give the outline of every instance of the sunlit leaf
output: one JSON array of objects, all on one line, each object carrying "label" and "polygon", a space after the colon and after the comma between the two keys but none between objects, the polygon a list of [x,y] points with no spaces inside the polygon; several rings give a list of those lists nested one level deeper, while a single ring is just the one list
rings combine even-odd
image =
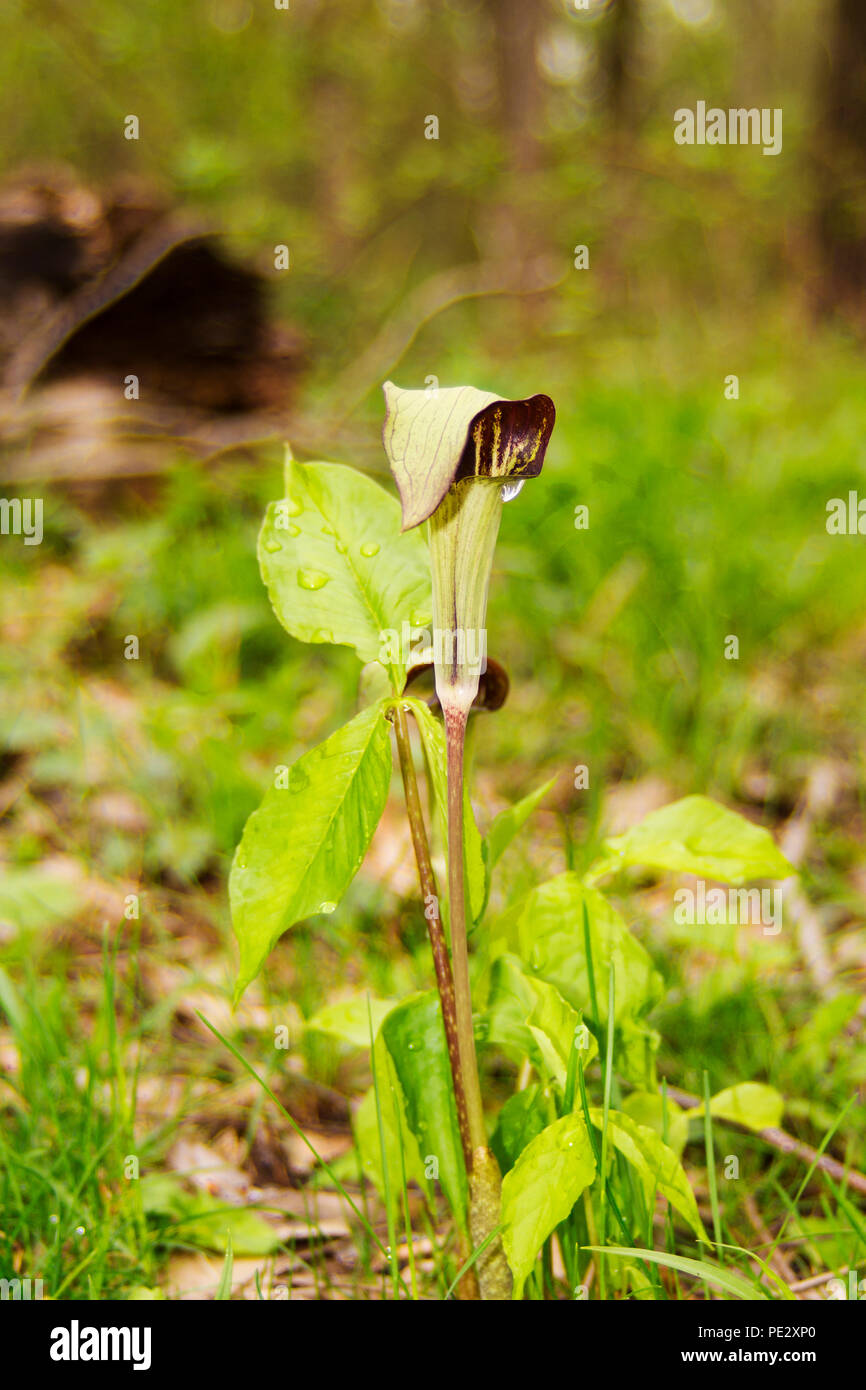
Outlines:
[{"label": "sunlit leaf", "polygon": [[290,767],[286,786],[271,786],[261,805],[248,820],[232,866],[229,887],[234,931],[240,946],[240,966],[235,994],[236,1000],[259,971],[279,935],[303,918],[335,909],[360,866],[385,805],[392,771],[390,729],[381,705],[368,708]]},{"label": "sunlit leaf", "polygon": [[650,814],[625,834],[605,841],[604,872],[633,865],[680,872],[736,884],[752,879],[770,878],[783,879],[796,872],[777,848],[769,832],[734,812],[702,796],[690,796]]},{"label": "sunlit leaf", "polygon": [[525,1281],[545,1240],[568,1215],[580,1195],[594,1181],[595,1163],[589,1135],[582,1115],[570,1113],[548,1126],[524,1148],[514,1165],[503,1179],[501,1213],[503,1225],[502,1240],[514,1278],[514,1299],[521,1297]]},{"label": "sunlit leaf", "polygon": [[[676,1153],[664,1143],[655,1130],[637,1122],[628,1115],[616,1110],[609,1110],[607,1118],[607,1139],[639,1173],[648,1202],[656,1188],[689,1225],[699,1239],[706,1239],[706,1233],[700,1218],[695,1197],[685,1172]],[[590,1120],[600,1130],[604,1127],[604,1114],[602,1108],[590,1108]]]},{"label": "sunlit leaf", "polygon": [[[780,1126],[785,1108],[784,1098],[772,1087],[762,1083],[744,1082],[719,1092],[710,1098],[710,1114],[717,1118],[732,1121],[756,1131]],[[688,1113],[693,1117],[705,1113],[702,1104]]]},{"label": "sunlit leaf", "polygon": [[276,615],[289,633],[302,641],[351,645],[364,663],[384,657],[397,689],[402,689],[408,652],[404,649],[402,628],[428,625],[432,609],[429,558],[421,535],[400,533],[400,510],[397,501],[378,484],[349,467],[328,463],[300,463],[290,459],[286,471],[286,498],[269,505],[258,543],[260,568]]}]

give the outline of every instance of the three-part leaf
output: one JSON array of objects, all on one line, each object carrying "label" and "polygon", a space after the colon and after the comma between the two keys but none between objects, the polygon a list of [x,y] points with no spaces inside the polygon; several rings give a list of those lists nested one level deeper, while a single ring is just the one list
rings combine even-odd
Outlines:
[{"label": "three-part leaf", "polygon": [[360,866],[385,806],[392,770],[390,731],[382,703],[368,708],[288,768],[287,785],[273,786],[248,820],[232,866],[229,883],[233,927],[240,946],[240,967],[235,993],[236,1001],[258,973],[278,937],[297,922],[316,913],[334,910]]}]

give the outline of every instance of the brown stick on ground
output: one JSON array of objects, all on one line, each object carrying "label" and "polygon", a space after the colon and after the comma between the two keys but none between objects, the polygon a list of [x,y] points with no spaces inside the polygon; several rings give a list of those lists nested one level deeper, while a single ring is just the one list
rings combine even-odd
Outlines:
[{"label": "brown stick on ground", "polygon": [[[846,1165],[826,1154],[818,1154],[815,1149],[779,1128],[768,1127],[759,1131],[748,1131],[748,1127],[723,1117],[719,1117],[725,1123],[758,1135],[766,1143],[780,1152],[797,1158],[808,1166],[814,1166],[828,1174],[834,1179],[861,1193],[866,1194],[866,1175]],[[691,1109],[703,1103],[700,1098],[677,1088],[668,1086],[667,1095],[684,1109]]]}]

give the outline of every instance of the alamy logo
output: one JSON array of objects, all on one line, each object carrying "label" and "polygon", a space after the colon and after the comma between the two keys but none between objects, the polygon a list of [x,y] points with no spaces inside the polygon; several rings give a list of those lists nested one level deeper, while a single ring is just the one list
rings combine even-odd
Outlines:
[{"label": "alamy logo", "polygon": [[19,536],[23,535],[25,545],[39,545],[43,537],[43,502],[41,498],[34,499],[28,498],[0,498],[0,534],[5,535],[13,534]]},{"label": "alamy logo", "polygon": [[762,925],[763,935],[776,935],[781,931],[782,907],[782,889],[707,888],[706,881],[698,880],[695,889],[687,888],[678,889],[674,895],[674,921],[679,925]]},{"label": "alamy logo", "polygon": [[454,664],[466,667],[472,676],[485,674],[487,667],[486,629],[477,630],[415,627],[404,621],[400,633],[395,629],[386,629],[380,632],[380,650],[378,659],[384,666],[396,662],[408,665],[417,660],[432,661],[442,665]]},{"label": "alamy logo", "polygon": [[689,108],[681,108],[674,112],[674,139],[677,144],[698,144],[763,145],[763,155],[777,156],[782,150],[782,109],[756,108],[707,108],[706,102],[698,101],[694,111]]},{"label": "alamy logo", "polygon": [[50,1358],[55,1361],[132,1361],[134,1370],[148,1370],[151,1364],[151,1328],[107,1327],[80,1326],[78,1320],[72,1320],[70,1327],[55,1327],[51,1333]]},{"label": "alamy logo", "polygon": [[27,1301],[43,1299],[43,1279],[32,1280],[28,1278],[23,1279],[17,1278],[10,1279],[0,1278],[0,1301]]},{"label": "alamy logo", "polygon": [[866,498],[861,499],[855,489],[848,493],[847,501],[842,498],[831,498],[826,505],[827,516],[826,529],[830,535],[866,535]]}]

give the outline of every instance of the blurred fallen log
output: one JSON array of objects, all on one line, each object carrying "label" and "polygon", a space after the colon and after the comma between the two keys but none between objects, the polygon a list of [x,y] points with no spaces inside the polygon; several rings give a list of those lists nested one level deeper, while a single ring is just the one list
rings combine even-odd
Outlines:
[{"label": "blurred fallen log", "polygon": [[171,442],[200,455],[283,432],[304,360],[300,334],[270,321],[267,280],[256,271],[234,262],[208,227],[171,210],[149,195],[125,193],[103,198],[70,182],[25,183],[0,192],[0,435],[3,477],[106,477],[158,471],[170,462]]}]

